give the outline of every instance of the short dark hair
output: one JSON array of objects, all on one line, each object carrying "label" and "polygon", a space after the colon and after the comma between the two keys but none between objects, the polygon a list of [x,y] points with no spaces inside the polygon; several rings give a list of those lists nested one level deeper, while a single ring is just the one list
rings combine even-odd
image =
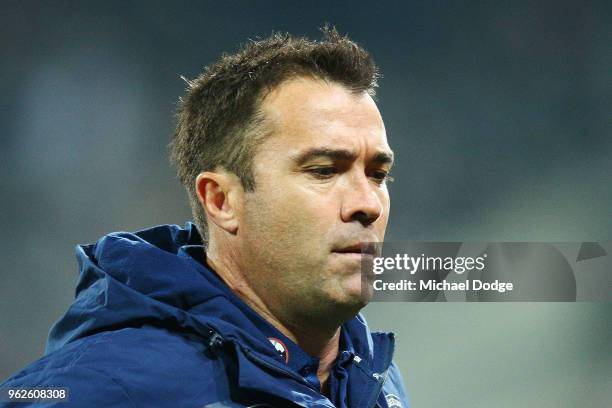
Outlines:
[{"label": "short dark hair", "polygon": [[335,28],[327,26],[321,29],[323,36],[321,40],[311,40],[305,37],[295,37],[287,33],[274,33],[266,38],[248,42],[234,54],[225,54],[216,62],[206,67],[201,75],[194,80],[184,79],[188,85],[185,95],[179,100],[176,131],[171,145],[172,151],[171,157],[177,168],[179,179],[187,189],[196,225],[203,237],[207,237],[207,222],[205,213],[199,202],[194,182],[200,172],[222,168],[237,175],[246,191],[253,191],[255,187],[252,164],[256,146],[266,137],[263,124],[265,120],[259,108],[261,102],[274,87],[289,79],[297,77],[309,77],[338,83],[355,93],[366,92],[373,96],[377,85],[378,69],[367,51],[345,36],[341,36]]}]

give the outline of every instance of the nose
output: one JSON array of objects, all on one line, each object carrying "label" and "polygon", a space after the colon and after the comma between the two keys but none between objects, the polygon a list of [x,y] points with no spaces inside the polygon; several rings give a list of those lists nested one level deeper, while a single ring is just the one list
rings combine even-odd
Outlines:
[{"label": "nose", "polygon": [[364,226],[368,226],[374,222],[382,215],[384,210],[378,186],[373,185],[365,174],[352,177],[347,187],[342,200],[341,217],[344,222],[348,222],[357,221]]}]

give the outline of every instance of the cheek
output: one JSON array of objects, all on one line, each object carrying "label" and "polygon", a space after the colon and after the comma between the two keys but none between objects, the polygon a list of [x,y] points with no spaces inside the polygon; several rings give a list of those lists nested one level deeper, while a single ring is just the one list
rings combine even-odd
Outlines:
[{"label": "cheek", "polygon": [[335,202],[323,195],[318,195],[302,191],[299,186],[286,186],[282,189],[277,188],[258,193],[252,193],[246,205],[248,216],[246,220],[249,238],[252,241],[257,240],[261,243],[265,242],[279,251],[294,251],[300,253],[319,254],[323,248],[327,248],[326,244],[335,229],[337,223],[334,217],[338,210]]},{"label": "cheek", "polygon": [[338,203],[329,192],[324,193],[311,189],[296,185],[287,184],[284,188],[279,188],[270,198],[270,205],[274,207],[278,216],[290,224],[307,225],[329,225],[332,217],[338,214]]},{"label": "cheek", "polygon": [[263,239],[276,239],[280,241],[287,240],[286,236],[291,235],[296,232],[296,227],[303,224],[302,220],[304,215],[303,203],[288,192],[284,192],[278,188],[265,189],[258,190],[248,195],[245,204],[245,216],[243,220],[245,229],[249,231],[249,235],[264,235]]}]

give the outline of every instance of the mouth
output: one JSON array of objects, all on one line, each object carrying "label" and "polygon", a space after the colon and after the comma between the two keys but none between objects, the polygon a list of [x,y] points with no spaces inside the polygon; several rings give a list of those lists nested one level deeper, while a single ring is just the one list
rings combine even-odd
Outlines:
[{"label": "mouth", "polygon": [[377,253],[375,245],[371,243],[361,242],[355,244],[344,246],[333,250],[332,253],[345,256],[354,257],[358,259],[362,259],[362,257],[376,257]]}]

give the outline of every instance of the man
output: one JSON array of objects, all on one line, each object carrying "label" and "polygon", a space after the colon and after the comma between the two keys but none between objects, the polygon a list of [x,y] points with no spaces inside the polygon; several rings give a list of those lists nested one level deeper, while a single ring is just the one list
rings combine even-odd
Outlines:
[{"label": "man", "polygon": [[392,362],[393,334],[370,333],[359,310],[367,304],[369,293],[361,288],[361,258],[374,256],[364,244],[383,240],[389,212],[389,198],[386,183],[393,159],[381,116],[372,98],[378,72],[367,52],[332,29],[325,29],[322,42],[278,34],[247,45],[234,55],[225,55],[192,82],[180,104],[172,154],[181,180],[187,188],[197,226],[162,226],[134,233],[111,233],[93,245],[76,247],[81,270],[75,303],[51,330],[46,355],[3,384],[3,389],[66,387],[71,406],[182,407],[294,406],[311,407],[407,407],[400,371]]}]

